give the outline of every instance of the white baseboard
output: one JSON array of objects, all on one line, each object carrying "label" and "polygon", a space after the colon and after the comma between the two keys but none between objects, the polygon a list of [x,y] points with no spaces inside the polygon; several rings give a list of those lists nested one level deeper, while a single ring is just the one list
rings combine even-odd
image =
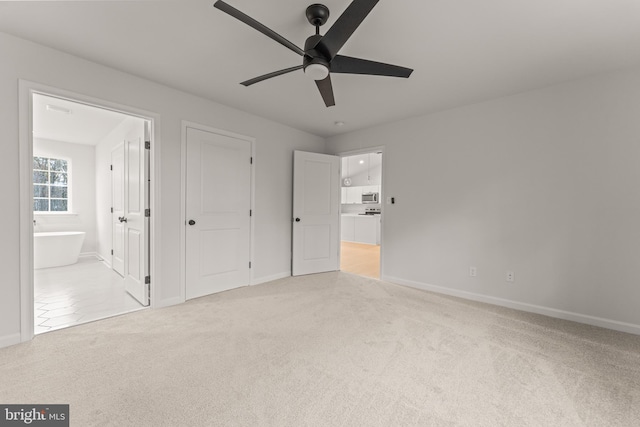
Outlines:
[{"label": "white baseboard", "polygon": [[110,269],[112,269],[112,265],[110,261],[105,258],[100,257],[100,258],[105,265]]},{"label": "white baseboard", "polygon": [[9,335],[1,337],[0,338],[0,348],[8,347],[13,345],[18,344],[21,342],[21,335],[20,333],[16,333],[14,334]]},{"label": "white baseboard", "polygon": [[80,258],[93,257],[102,262],[109,268],[112,268],[110,261],[106,258],[102,256],[97,252],[83,252],[85,253],[80,253],[79,256]]},{"label": "white baseboard", "polygon": [[84,252],[79,254],[79,257],[93,257],[97,258],[101,260],[102,259],[97,252]]},{"label": "white baseboard", "polygon": [[288,277],[290,277],[292,272],[288,271],[287,272],[283,272],[273,275],[262,277],[255,279],[252,280],[250,284],[251,286],[256,285]]},{"label": "white baseboard", "polygon": [[383,280],[405,286],[466,299],[495,305],[538,314],[560,319],[567,320],[633,334],[640,335],[640,325],[633,324],[571,312],[525,303],[459,290],[407,280],[395,277],[385,276]]}]

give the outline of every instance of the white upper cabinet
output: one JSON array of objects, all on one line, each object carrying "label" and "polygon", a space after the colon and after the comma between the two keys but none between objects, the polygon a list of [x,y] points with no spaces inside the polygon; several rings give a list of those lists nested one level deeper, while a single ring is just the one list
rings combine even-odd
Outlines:
[{"label": "white upper cabinet", "polygon": [[[341,183],[342,187],[341,200],[341,204],[358,204],[362,203],[362,193],[380,193],[381,187],[381,163],[382,155],[377,153],[371,153],[345,157],[342,158],[342,178]],[[349,185],[344,184],[346,179]]]},{"label": "white upper cabinet", "polygon": [[362,202],[362,188],[364,187],[357,186],[355,187],[347,187],[346,196],[346,203],[351,204],[363,203]]},{"label": "white upper cabinet", "polygon": [[350,186],[354,187],[358,186],[381,185],[381,168],[382,154],[374,153],[363,154],[345,157],[342,158],[342,184],[344,187],[344,180],[348,178],[351,182]]},{"label": "white upper cabinet", "polygon": [[362,193],[379,193],[379,190],[380,186],[378,185],[368,185],[362,187]]}]

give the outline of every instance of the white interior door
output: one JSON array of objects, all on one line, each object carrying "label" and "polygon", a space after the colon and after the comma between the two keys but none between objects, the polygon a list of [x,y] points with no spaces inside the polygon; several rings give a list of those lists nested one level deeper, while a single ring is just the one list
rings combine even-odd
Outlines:
[{"label": "white interior door", "polygon": [[148,195],[147,191],[148,187],[148,154],[145,148],[145,138],[144,124],[140,121],[127,136],[124,141],[125,153],[125,191],[124,216],[120,221],[124,224],[125,268],[125,289],[144,306],[149,306],[149,285],[145,280],[148,274],[148,254],[147,247],[148,221],[145,215],[145,211],[147,207]]},{"label": "white interior door", "polygon": [[125,216],[125,152],[124,143],[120,143],[114,148],[111,155],[112,200],[112,258],[111,262],[113,270],[124,277],[125,273],[125,224],[118,219]]},{"label": "white interior door", "polygon": [[299,151],[294,151],[293,211],[293,238],[292,261],[292,276],[339,270],[339,248],[340,198],[341,194],[340,183],[340,157]]},{"label": "white interior door", "polygon": [[187,128],[186,145],[186,263],[186,297],[189,299],[246,285],[250,283],[250,224],[251,192],[251,142],[194,128]]}]

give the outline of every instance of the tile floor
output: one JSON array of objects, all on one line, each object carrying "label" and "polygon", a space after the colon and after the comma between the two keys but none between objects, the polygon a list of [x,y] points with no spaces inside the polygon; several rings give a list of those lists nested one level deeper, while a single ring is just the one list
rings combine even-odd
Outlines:
[{"label": "tile floor", "polygon": [[103,262],[94,257],[81,257],[77,264],[67,266],[34,270],[35,334],[42,333],[142,309],[141,305],[125,291],[123,278],[116,273]]}]

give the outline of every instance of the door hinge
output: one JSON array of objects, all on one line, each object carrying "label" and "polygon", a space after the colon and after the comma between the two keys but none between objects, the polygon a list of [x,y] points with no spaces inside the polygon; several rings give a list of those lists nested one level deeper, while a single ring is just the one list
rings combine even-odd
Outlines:
[{"label": "door hinge", "polygon": [[151,282],[150,276],[145,276],[145,284],[150,284]]},{"label": "door hinge", "polygon": [[114,253],[113,248],[111,251],[111,255],[115,254]]},{"label": "door hinge", "polygon": [[252,210],[250,210],[250,215],[249,215],[251,218],[252,214]]},{"label": "door hinge", "polygon": [[114,211],[112,206],[110,209],[111,213],[115,212]]},{"label": "door hinge", "polygon": [[250,157],[250,164],[253,164],[253,157]]},{"label": "door hinge", "polygon": [[251,260],[249,263],[249,268],[253,267],[252,266]]},{"label": "door hinge", "polygon": [[113,165],[110,165],[110,170],[113,170]]},{"label": "door hinge", "polygon": [[145,217],[150,217],[151,213],[150,214],[150,209],[145,209]]},{"label": "door hinge", "polygon": [[148,151],[151,147],[151,145],[150,141],[145,141],[145,149],[148,149]]}]

